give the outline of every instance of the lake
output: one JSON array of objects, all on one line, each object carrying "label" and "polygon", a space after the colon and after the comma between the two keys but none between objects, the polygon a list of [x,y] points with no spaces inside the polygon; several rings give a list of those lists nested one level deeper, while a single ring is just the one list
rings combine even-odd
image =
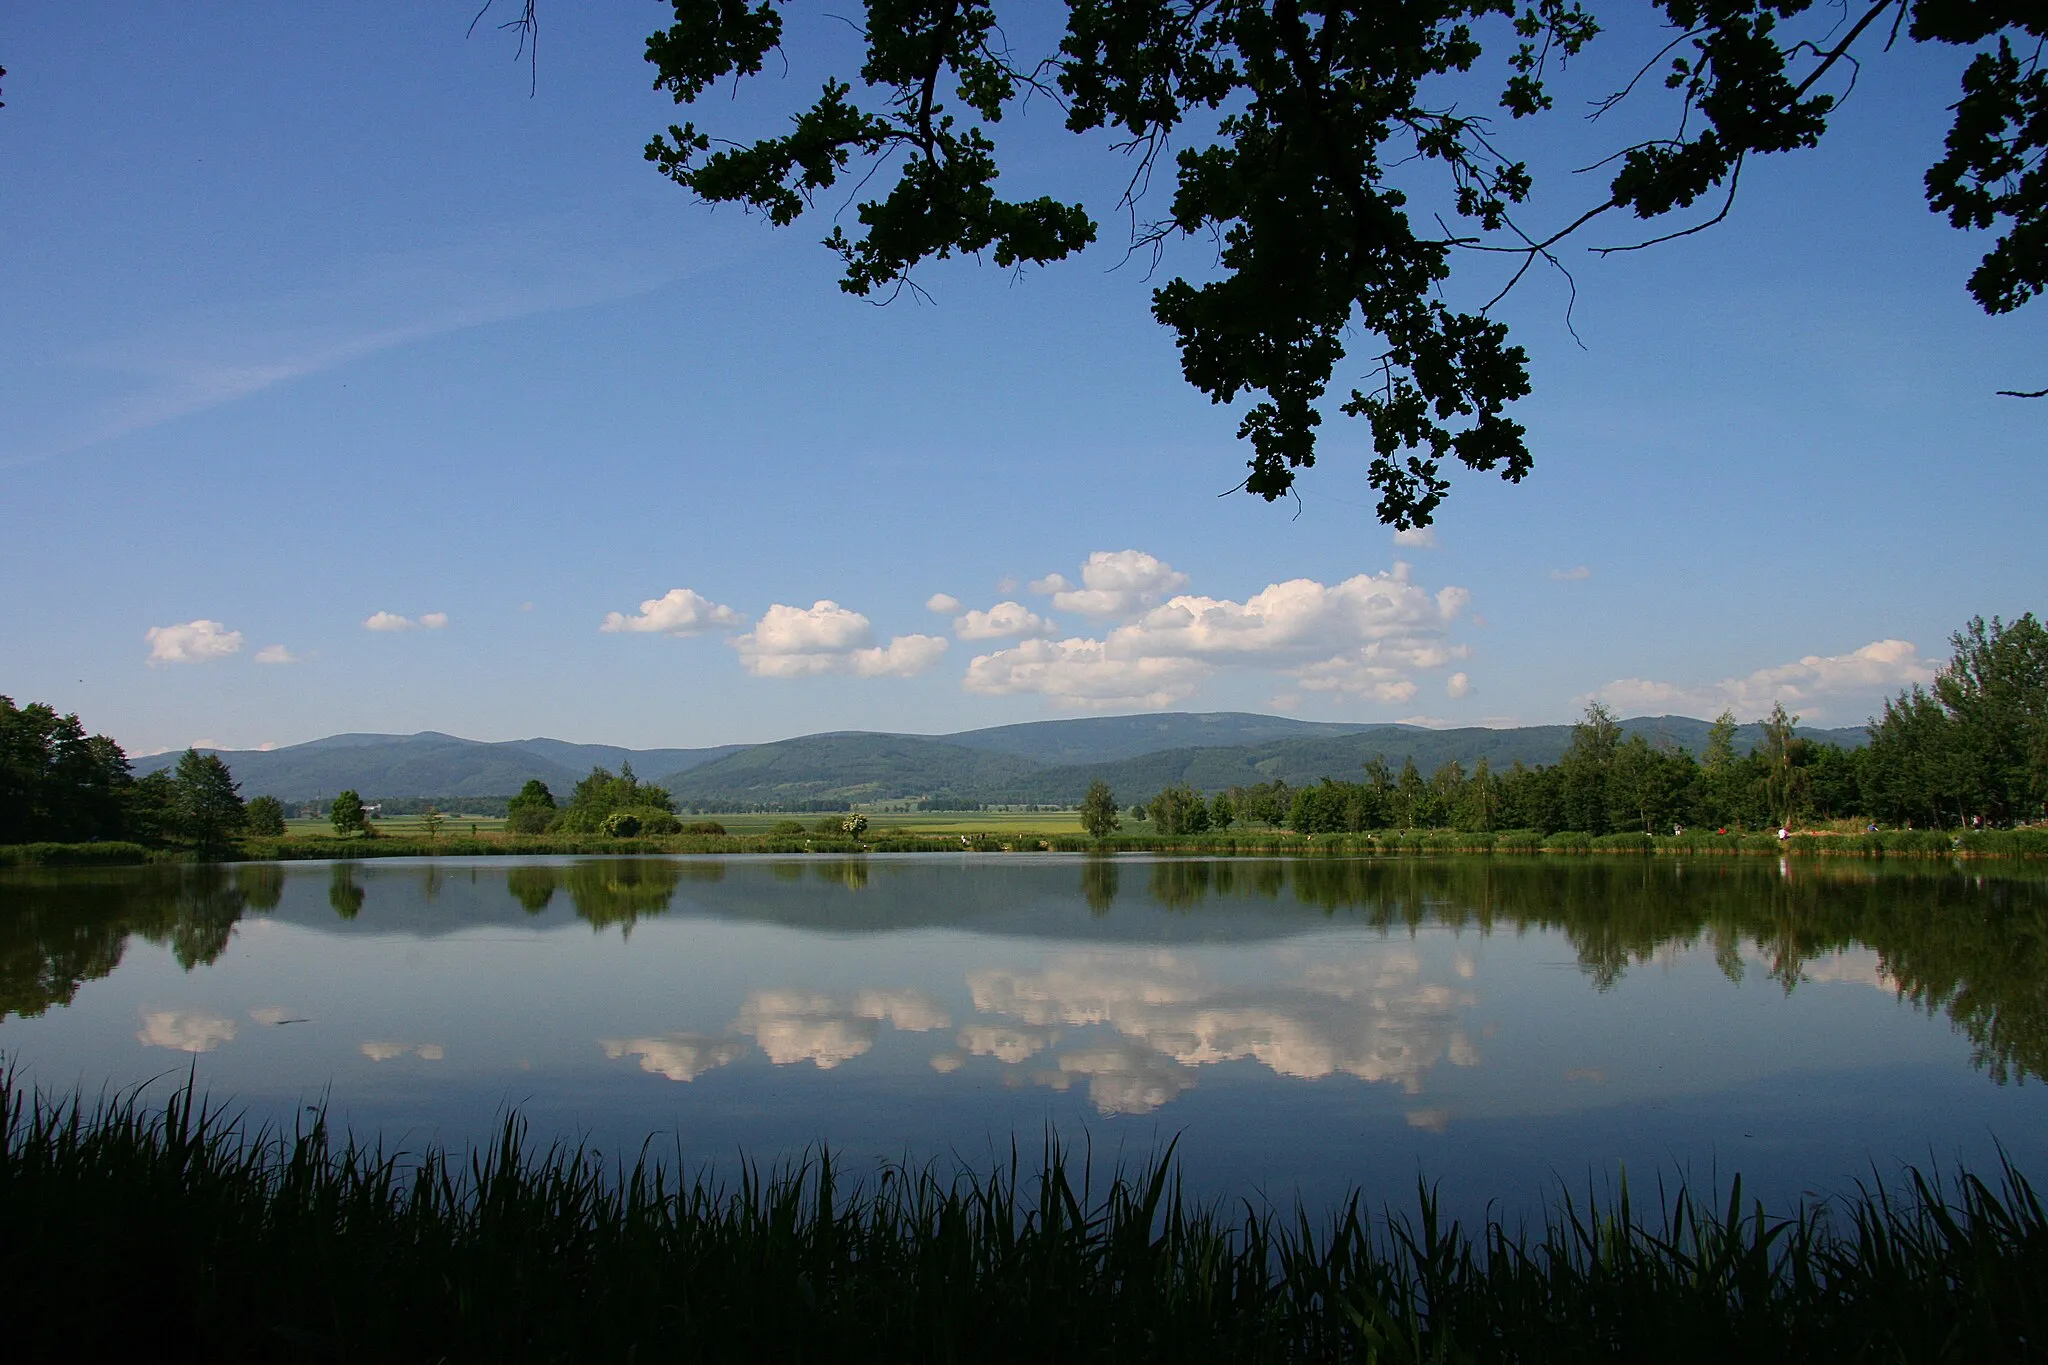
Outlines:
[{"label": "lake", "polygon": [[431,860],[0,872],[0,1055],[44,1089],[168,1088],[186,1077],[258,1118],[288,1124],[311,1103],[391,1149],[486,1139],[515,1107],[541,1136],[735,1171],[740,1154],[771,1165],[823,1143],[856,1162],[935,1159],[985,1168],[1017,1147],[1033,1162],[1047,1133],[1103,1157],[1141,1158],[1172,1142],[1200,1193],[1325,1204],[1351,1185],[1405,1207],[1422,1176],[1459,1212],[1536,1210],[1559,1193],[1682,1174],[1724,1186],[1733,1171],[1769,1201],[1836,1192],[1909,1161],[1992,1165],[2001,1147],[2039,1180],[2048,1166],[2048,880],[2036,865],[1569,858],[1218,860],[961,854],[934,856]]}]

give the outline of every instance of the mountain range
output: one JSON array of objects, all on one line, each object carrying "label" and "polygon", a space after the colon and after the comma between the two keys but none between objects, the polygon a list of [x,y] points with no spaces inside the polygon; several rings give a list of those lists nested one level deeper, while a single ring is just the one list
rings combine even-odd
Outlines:
[{"label": "mountain range", "polygon": [[[595,766],[615,771],[629,761],[640,778],[666,786],[682,804],[706,808],[824,800],[873,801],[914,797],[997,803],[1074,804],[1097,776],[1129,801],[1182,781],[1205,791],[1281,778],[1294,785],[1357,774],[1376,755],[1397,767],[1411,757],[1426,774],[1452,758],[1469,765],[1483,756],[1495,767],[1555,762],[1570,743],[1570,725],[1439,730],[1399,724],[1345,724],[1226,712],[1155,714],[1030,722],[935,736],[857,732],[820,733],[766,744],[639,750],[548,739],[482,742],[431,731],[411,735],[343,734],[269,751],[220,751],[247,796],[268,795],[290,801],[317,800],[350,788],[370,798],[510,796],[531,778],[545,782],[560,798]],[[1700,752],[1710,724],[1687,716],[1628,718],[1623,730]],[[1854,746],[1867,740],[1860,728],[1800,730],[1809,739]],[[176,763],[176,752],[135,759],[138,775]],[[1744,726],[1736,734],[1737,749],[1746,751],[1761,737],[1758,726]]]}]

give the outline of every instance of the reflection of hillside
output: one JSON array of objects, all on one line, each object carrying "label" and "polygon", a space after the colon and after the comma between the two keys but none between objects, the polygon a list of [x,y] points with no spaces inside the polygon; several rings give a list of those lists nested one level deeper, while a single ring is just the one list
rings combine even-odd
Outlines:
[{"label": "reflection of hillside", "polygon": [[0,1016],[35,1017],[55,1006],[68,1005],[84,982],[105,977],[119,965],[131,933],[168,947],[186,970],[217,960],[245,910],[268,910],[278,904],[282,886],[281,870],[268,866],[225,867],[205,865],[97,870],[12,872],[0,878]]}]

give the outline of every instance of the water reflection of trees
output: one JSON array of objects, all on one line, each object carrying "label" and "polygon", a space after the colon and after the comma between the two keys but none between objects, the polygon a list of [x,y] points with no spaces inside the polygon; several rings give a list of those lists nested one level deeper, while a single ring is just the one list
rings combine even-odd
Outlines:
[{"label": "water reflection of trees", "polygon": [[2048,1076],[2048,882],[2037,868],[2009,868],[1990,878],[1957,872],[1894,874],[1866,864],[1835,867],[1667,860],[1515,862],[1467,859],[1436,861],[1302,861],[1289,865],[1298,898],[1332,913],[1344,910],[1385,928],[1440,923],[1480,930],[1545,928],[1565,935],[1595,986],[1606,990],[1634,967],[1674,949],[1706,948],[1731,979],[1742,979],[1746,944],[1766,962],[1768,975],[1789,993],[1801,982],[1809,963],[1860,945],[1876,950],[1883,975],[1923,1011],[1944,1013],[1972,1042],[1976,1063],[1999,1080]]},{"label": "water reflection of trees", "polygon": [[519,866],[507,870],[507,889],[528,915],[536,915],[545,911],[551,903],[557,889],[556,869],[552,867]]},{"label": "water reflection of trees", "polygon": [[[2013,864],[1988,877],[1957,871],[1736,861],[1541,859],[1160,860],[1141,865],[1096,857],[1076,868],[1081,899],[1098,914],[1133,893],[1184,914],[1287,899],[1390,932],[1441,924],[1487,933],[1539,929],[1563,934],[1595,989],[1608,989],[1633,969],[1675,949],[1707,951],[1733,980],[1761,968],[1786,991],[1795,989],[1815,962],[1860,945],[1875,950],[1882,978],[1923,1011],[1946,1015],[1972,1042],[1978,1064],[1999,1080],[2048,1076],[2048,877],[2040,867]],[[277,865],[15,870],[0,876],[0,1015],[35,1016],[73,999],[82,983],[113,972],[131,934],[163,946],[187,969],[211,963],[225,950],[242,915],[278,907],[288,872]],[[714,882],[729,875],[725,862],[608,859],[507,870],[506,890],[527,912],[540,913],[564,890],[576,914],[596,927],[621,926],[667,912],[683,882]],[[813,877],[856,890],[867,883],[863,860],[794,861],[769,868],[776,879]],[[335,864],[328,873],[329,906],[345,918],[362,912],[365,895],[356,864]]]},{"label": "water reflection of trees", "polygon": [[329,905],[342,920],[353,920],[359,914],[366,900],[366,893],[356,880],[356,869],[353,864],[337,862],[330,870]]},{"label": "water reflection of trees", "polygon": [[283,869],[268,865],[237,866],[202,865],[85,871],[36,871],[9,873],[0,886],[0,1016],[38,1017],[53,1006],[69,1005],[84,982],[107,976],[119,965],[131,934],[168,948],[186,970],[214,962],[225,949],[243,913],[274,910],[282,895]]},{"label": "water reflection of trees", "polygon": [[[1992,877],[1944,871],[1894,871],[1877,866],[1545,858],[1540,861],[1469,859],[1156,860],[1148,865],[1147,894],[1160,907],[1186,914],[1209,900],[1277,899],[1289,886],[1296,901],[1388,932],[1438,924],[1481,932],[1551,930],[1564,935],[1596,989],[1611,989],[1632,968],[1675,950],[1705,949],[1729,978],[1739,982],[1761,958],[1768,976],[1789,993],[1805,979],[1809,965],[1860,945],[1876,951],[1883,977],[1923,1011],[1944,1013],[1972,1041],[1975,1062],[1998,1080],[2048,1077],[2048,877],[2026,865],[2002,868]],[[1105,912],[1118,893],[1114,865],[1093,859],[1081,868],[1081,894],[1093,911]]]},{"label": "water reflection of trees", "polygon": [[1120,889],[1120,874],[1117,862],[1111,857],[1091,857],[1082,866],[1082,893],[1092,912],[1099,914],[1107,913],[1112,907]]},{"label": "water reflection of trees", "polygon": [[680,862],[667,859],[599,859],[560,866],[523,866],[507,870],[507,890],[528,914],[539,914],[549,906],[558,890],[566,890],[576,915],[599,929],[616,925],[628,929],[640,919],[666,913],[681,882],[713,883],[723,880],[727,871],[722,861]]},{"label": "water reflection of trees", "polygon": [[864,858],[822,860],[813,865],[814,874],[819,880],[844,887],[856,892],[865,890],[869,883],[869,866]]}]

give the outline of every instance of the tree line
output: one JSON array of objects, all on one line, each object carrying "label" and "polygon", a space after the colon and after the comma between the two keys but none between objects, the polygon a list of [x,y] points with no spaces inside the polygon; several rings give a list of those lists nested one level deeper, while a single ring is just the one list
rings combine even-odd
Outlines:
[{"label": "tree line", "polygon": [[205,851],[223,850],[240,834],[283,834],[284,812],[275,798],[260,796],[245,802],[226,764],[217,756],[188,749],[174,766],[137,778],[121,745],[103,734],[87,735],[75,712],[61,715],[43,702],[18,707],[11,697],[0,696],[0,843],[128,841],[151,846],[185,845]]},{"label": "tree line", "polygon": [[1619,720],[1602,702],[1591,702],[1558,763],[1493,770],[1483,757],[1468,768],[1453,759],[1425,777],[1411,758],[1396,772],[1380,757],[1366,763],[1362,782],[1329,778],[1302,788],[1277,780],[1204,794],[1181,782],[1132,811],[1167,836],[1222,831],[1241,821],[1313,834],[1427,828],[1588,833],[1665,832],[1684,827],[1756,829],[1849,818],[1907,827],[2008,826],[2048,818],[2048,633],[2030,612],[2012,623],[1975,618],[1951,637],[1952,657],[1928,688],[1916,684],[1898,694],[1868,726],[1869,744],[1854,749],[1797,735],[1797,719],[1780,702],[1759,723],[1763,740],[1747,755],[1735,752],[1736,717],[1727,710],[1714,722],[1701,755],[1639,734],[1625,737]]}]

